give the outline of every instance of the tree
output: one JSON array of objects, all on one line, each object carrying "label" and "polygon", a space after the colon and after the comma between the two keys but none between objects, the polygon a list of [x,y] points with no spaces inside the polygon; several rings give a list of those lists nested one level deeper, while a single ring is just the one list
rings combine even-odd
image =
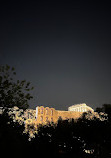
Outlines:
[{"label": "tree", "polygon": [[111,104],[103,104],[102,107],[97,107],[96,110],[98,112],[106,112],[104,113],[108,114],[108,118],[111,123]]},{"label": "tree", "polygon": [[14,152],[17,153],[17,156],[21,156],[21,154],[26,153],[28,146],[28,134],[24,133],[23,132],[25,128],[24,124],[20,125],[18,122],[14,122],[12,118],[8,116],[9,109],[5,109],[3,113],[1,114],[0,115],[0,140],[1,154],[5,155],[3,156],[5,157],[8,152],[8,156],[11,156],[12,157]]},{"label": "tree", "polygon": [[28,82],[25,80],[21,80],[21,81],[19,80],[15,81],[14,78],[15,74],[16,76],[15,68],[13,67],[11,67],[8,65],[4,66],[0,66],[0,106],[2,106],[4,108],[11,108],[15,106],[17,106],[17,107],[25,109],[29,107],[28,101],[33,98],[28,91],[33,90],[33,87],[30,87],[30,82]]},{"label": "tree", "polygon": [[103,111],[109,115],[111,116],[111,104],[103,104]]},{"label": "tree", "polygon": [[96,112],[100,112],[98,113],[103,112],[103,108],[101,107],[97,107],[96,110]]}]

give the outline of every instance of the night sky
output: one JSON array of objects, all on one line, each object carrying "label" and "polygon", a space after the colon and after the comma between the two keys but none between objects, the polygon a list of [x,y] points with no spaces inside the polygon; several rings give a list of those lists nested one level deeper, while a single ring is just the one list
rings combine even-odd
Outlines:
[{"label": "night sky", "polygon": [[7,4],[7,2],[1,3],[0,8],[0,65],[4,65],[7,64],[15,67],[17,74],[17,79],[25,79],[30,82],[35,87],[32,93],[34,99],[30,103],[30,108],[34,108],[38,105],[43,105],[60,109],[67,110],[68,106],[79,103],[85,103],[93,108],[100,107],[105,103],[111,103],[111,6],[104,1],[99,3],[92,1],[85,3],[85,1],[62,1],[51,1],[53,2],[45,1],[36,1],[38,2],[30,1],[24,2],[16,1],[12,4],[10,0]]}]

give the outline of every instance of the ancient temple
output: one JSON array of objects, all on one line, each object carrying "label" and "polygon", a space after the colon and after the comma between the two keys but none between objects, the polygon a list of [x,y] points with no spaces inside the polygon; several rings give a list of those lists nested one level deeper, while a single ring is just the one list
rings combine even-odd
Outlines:
[{"label": "ancient temple", "polygon": [[35,118],[36,120],[36,124],[45,124],[49,122],[53,122],[56,123],[60,117],[64,120],[67,119],[72,119],[70,118],[77,119],[83,114],[83,112],[91,111],[92,112],[94,111],[91,107],[87,106],[84,102],[83,104],[79,104],[73,105],[68,108],[68,111],[64,111],[56,110],[53,108],[45,107],[41,106],[37,106],[36,109],[36,114]]}]

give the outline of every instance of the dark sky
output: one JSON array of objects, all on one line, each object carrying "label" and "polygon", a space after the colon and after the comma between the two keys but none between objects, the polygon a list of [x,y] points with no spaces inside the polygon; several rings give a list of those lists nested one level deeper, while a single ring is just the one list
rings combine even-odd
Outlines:
[{"label": "dark sky", "polygon": [[5,2],[0,5],[0,64],[3,65],[8,64],[15,67],[16,69],[18,79],[25,79],[30,81],[35,88],[32,93],[35,98],[30,103],[30,107],[34,108],[38,105],[45,105],[60,109],[67,110],[68,106],[79,103],[85,103],[95,109],[97,106],[101,106],[105,103],[111,103],[111,10],[111,6],[104,1],[104,3],[100,2],[99,3],[92,1],[86,3],[83,1],[58,1],[60,2],[54,1],[50,2],[48,1],[42,2],[44,1],[38,2],[30,1],[20,3],[18,0],[13,3],[9,2]]}]

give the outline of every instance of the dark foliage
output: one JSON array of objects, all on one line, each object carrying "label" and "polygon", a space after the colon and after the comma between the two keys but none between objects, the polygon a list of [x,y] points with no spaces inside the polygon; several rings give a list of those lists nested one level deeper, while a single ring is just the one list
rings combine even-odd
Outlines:
[{"label": "dark foliage", "polygon": [[104,113],[108,114],[108,118],[111,122],[111,104],[103,104],[102,107],[97,107],[96,110],[98,112],[106,112]]},{"label": "dark foliage", "polygon": [[[25,127],[18,124],[19,123],[14,123],[10,117],[8,116],[6,111],[1,115],[0,116],[0,140],[1,150],[5,155],[6,151],[12,156],[15,156],[15,151],[17,155],[21,156],[25,155],[25,157],[32,157],[36,155],[38,157],[53,157],[80,158],[110,158],[111,156],[111,135],[110,137],[111,131],[111,123],[109,120],[103,121],[98,120],[100,119],[94,118],[93,120],[89,120],[84,117],[84,116],[76,122],[72,119],[73,120],[64,120],[60,119],[57,125],[52,123],[53,124],[48,124],[43,126],[39,124],[38,130],[38,134],[35,135],[35,138],[31,139],[31,141],[28,141],[28,135],[24,134],[23,135],[24,128]],[[89,151],[93,150],[94,152],[91,154],[86,153],[85,150]]]},{"label": "dark foliage", "polygon": [[21,80],[23,81],[18,80],[16,81],[15,82],[14,77],[16,74],[15,69],[13,66],[11,69],[11,67],[7,65],[5,66],[0,66],[0,105],[1,107],[5,107],[12,108],[13,106],[17,106],[17,107],[25,109],[28,108],[29,104],[28,106],[28,101],[33,98],[30,94],[29,91],[33,89],[33,87],[30,87],[30,82],[26,82],[26,80]]},{"label": "dark foliage", "polygon": [[3,155],[7,154],[11,156],[15,156],[14,155],[15,152],[18,156],[20,154],[20,150],[22,154],[25,149],[24,147],[25,147],[28,141],[28,135],[24,134],[23,133],[24,129],[24,125],[20,125],[20,124],[16,122],[12,122],[14,121],[9,117],[7,111],[9,110],[5,110],[1,116],[0,114],[0,147],[2,148],[0,148]]}]

